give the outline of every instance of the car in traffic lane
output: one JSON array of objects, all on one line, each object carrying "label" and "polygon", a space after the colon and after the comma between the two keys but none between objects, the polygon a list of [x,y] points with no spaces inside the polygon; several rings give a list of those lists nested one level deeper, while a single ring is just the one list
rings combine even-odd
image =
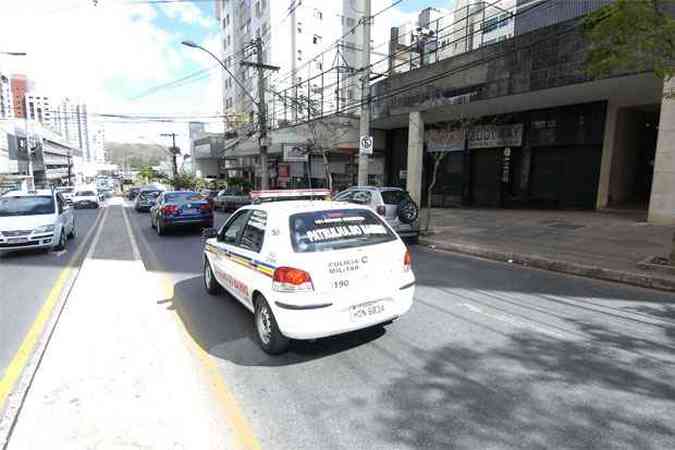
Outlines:
[{"label": "car in traffic lane", "polygon": [[98,208],[100,205],[100,200],[98,195],[94,190],[86,189],[77,189],[73,195],[72,200],[73,206],[76,208]]},{"label": "car in traffic lane", "polygon": [[403,238],[413,243],[417,240],[419,233],[418,217],[419,213],[418,207],[407,192],[403,189],[396,187],[356,186],[335,194],[335,200],[358,204],[369,207],[375,211]]},{"label": "car in traffic lane", "polygon": [[212,228],[214,220],[213,209],[210,202],[200,193],[192,191],[171,191],[161,193],[152,207],[150,211],[152,227],[156,230],[158,235],[162,235],[171,229],[188,226],[206,228]]},{"label": "car in traffic lane", "polygon": [[239,207],[247,205],[251,203],[251,198],[248,192],[245,191],[238,187],[231,187],[221,191],[213,198],[214,204],[214,208],[222,210],[224,212],[233,211],[239,208]]},{"label": "car in traffic lane", "polygon": [[217,231],[207,230],[204,251],[203,274],[206,290],[214,295],[225,289],[254,314],[254,324],[259,345],[268,354],[279,354],[287,350],[291,339],[315,339],[388,323],[404,315],[412,305],[415,283],[410,252],[400,238],[383,219],[370,209],[352,204],[319,200],[309,201],[270,202],[242,207]]},{"label": "car in traffic lane", "polygon": [[149,211],[155,204],[156,200],[162,192],[161,190],[157,189],[142,189],[138,194],[135,199],[134,206],[135,212],[145,212]]},{"label": "car in traffic lane", "polygon": [[34,191],[12,191],[0,197],[0,251],[32,249],[36,248],[61,250],[65,248],[66,239],[76,238],[77,230],[72,207],[68,206],[65,200],[61,194],[52,190],[38,190]]}]

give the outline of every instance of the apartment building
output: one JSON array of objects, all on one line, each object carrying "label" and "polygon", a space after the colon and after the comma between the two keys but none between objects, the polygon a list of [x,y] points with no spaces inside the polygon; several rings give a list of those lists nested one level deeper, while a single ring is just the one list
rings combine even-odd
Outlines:
[{"label": "apartment building", "polygon": [[68,141],[81,149],[86,160],[91,161],[96,159],[95,153],[91,151],[91,146],[87,105],[81,101],[70,98],[65,98],[53,106],[52,117],[52,128]]},{"label": "apartment building", "polygon": [[26,118],[25,96],[29,89],[29,82],[26,76],[21,74],[13,74],[10,79],[10,86],[13,106],[14,108],[14,117],[19,118]]},{"label": "apartment building", "polygon": [[[222,28],[223,45],[222,54],[224,62],[252,95],[258,94],[256,69],[240,65],[241,61],[255,61],[256,57],[252,42],[258,36],[263,42],[263,63],[280,67],[277,73],[268,72],[266,77],[267,101],[270,113],[278,108],[285,108],[286,119],[281,118],[284,114],[270,114],[278,119],[270,125],[274,127],[287,123],[294,118],[311,116],[321,97],[324,106],[336,107],[358,99],[359,91],[358,83],[345,83],[345,79],[351,79],[350,73],[361,65],[362,30],[358,25],[364,6],[364,0],[343,0],[324,2],[312,0],[219,0],[216,7],[216,13]],[[223,104],[225,112],[234,118],[230,127],[253,121],[257,111],[250,97],[225,73],[223,83]]]},{"label": "apartment building", "polygon": [[6,119],[14,117],[14,113],[13,100],[11,90],[10,79],[4,74],[0,70],[0,119]]},{"label": "apartment building", "polygon": [[25,113],[27,118],[31,120],[35,120],[47,127],[52,127],[52,113],[50,100],[48,96],[38,93],[29,92],[25,94]]}]

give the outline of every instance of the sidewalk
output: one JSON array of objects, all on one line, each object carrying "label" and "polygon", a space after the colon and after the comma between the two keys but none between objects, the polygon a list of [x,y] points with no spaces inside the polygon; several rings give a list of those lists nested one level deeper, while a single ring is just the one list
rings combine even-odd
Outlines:
[{"label": "sidewalk", "polygon": [[632,211],[593,212],[589,211],[509,210],[501,209],[432,209],[432,233],[421,237],[419,243],[442,249],[561,272],[654,288],[675,291],[675,275],[642,269],[637,264],[650,257],[668,255],[675,226],[659,226],[645,223],[645,214]]},{"label": "sidewalk", "polygon": [[41,449],[108,449],[135,448],[168,450],[227,448],[229,431],[223,415],[197,362],[170,311],[156,302],[163,298],[161,286],[136,257],[120,206],[112,206],[106,211],[99,234],[95,238],[22,407],[8,444],[8,450]]}]

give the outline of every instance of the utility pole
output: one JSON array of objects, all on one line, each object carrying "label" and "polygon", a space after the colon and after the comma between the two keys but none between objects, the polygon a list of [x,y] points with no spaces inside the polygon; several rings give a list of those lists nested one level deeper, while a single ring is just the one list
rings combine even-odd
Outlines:
[{"label": "utility pole", "polygon": [[257,103],[258,111],[259,142],[260,152],[260,159],[261,189],[265,190],[269,188],[269,181],[267,155],[267,111],[265,99],[265,80],[264,75],[266,70],[279,71],[279,67],[264,64],[262,39],[259,35],[254,41],[256,52],[256,63],[242,61],[240,65],[255,67],[257,71],[258,79],[258,99]]},{"label": "utility pole", "polygon": [[[371,13],[371,0],[365,0],[365,6],[364,15],[362,19],[363,23],[362,67],[361,74],[361,101],[360,128],[360,136],[370,136],[370,94],[369,90],[370,66],[370,29],[372,20]],[[358,178],[358,185],[365,186],[368,184],[368,171],[369,155],[363,152],[359,151]]]},{"label": "utility pole", "polygon": [[168,150],[171,154],[172,168],[174,177],[178,176],[177,162],[176,158],[179,151],[177,147],[176,148],[176,143],[175,139],[177,135],[176,133],[162,133],[161,136],[172,137],[172,147]]}]

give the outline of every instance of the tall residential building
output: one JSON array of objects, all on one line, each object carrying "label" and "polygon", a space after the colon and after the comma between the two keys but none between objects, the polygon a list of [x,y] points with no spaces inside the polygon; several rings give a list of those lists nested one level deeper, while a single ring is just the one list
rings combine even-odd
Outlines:
[{"label": "tall residential building", "polygon": [[481,47],[513,37],[514,33],[514,16],[516,9],[516,0],[503,0],[489,3],[476,0],[457,0],[454,13],[453,32],[450,37],[451,43],[450,52],[455,55],[477,49]]},{"label": "tall residential building", "polygon": [[25,75],[17,74],[13,74],[10,79],[11,92],[14,111],[14,117],[19,118],[26,118],[25,97],[29,87],[28,80]]},{"label": "tall residential building", "polygon": [[25,108],[28,119],[35,120],[47,127],[52,127],[52,115],[50,101],[48,96],[36,93],[29,92],[25,94]]},{"label": "tall residential building", "polygon": [[96,126],[92,126],[90,134],[90,152],[92,161],[101,162],[105,162],[107,158],[105,152],[105,130],[102,124]]},{"label": "tall residential building", "polygon": [[86,104],[69,98],[64,98],[62,101],[53,105],[52,118],[52,128],[64,137],[70,142],[82,149],[84,157],[87,161],[96,160],[98,155],[91,151],[91,146],[87,108]]},{"label": "tall residential building", "polygon": [[6,76],[0,71],[0,119],[6,119],[14,117],[14,113],[13,100],[11,92],[10,79]]},{"label": "tall residential building", "polygon": [[[353,71],[361,66],[362,27],[358,26],[364,7],[364,0],[334,0],[330,1],[304,0],[217,0],[216,13],[222,29],[222,56],[225,63],[253,96],[257,97],[257,78],[255,68],[240,65],[240,61],[256,61],[256,56],[251,45],[252,40],[259,36],[263,42],[263,63],[280,67],[279,73],[266,72],[267,103],[270,115],[277,118],[276,126],[281,124],[280,117],[286,116],[288,120],[315,115],[319,104],[323,109],[336,108],[359,99],[360,88]],[[248,95],[225,73],[223,83],[223,101],[224,111],[233,121],[230,127],[255,120],[256,109]],[[277,110],[282,107],[286,109],[282,114]]]}]

